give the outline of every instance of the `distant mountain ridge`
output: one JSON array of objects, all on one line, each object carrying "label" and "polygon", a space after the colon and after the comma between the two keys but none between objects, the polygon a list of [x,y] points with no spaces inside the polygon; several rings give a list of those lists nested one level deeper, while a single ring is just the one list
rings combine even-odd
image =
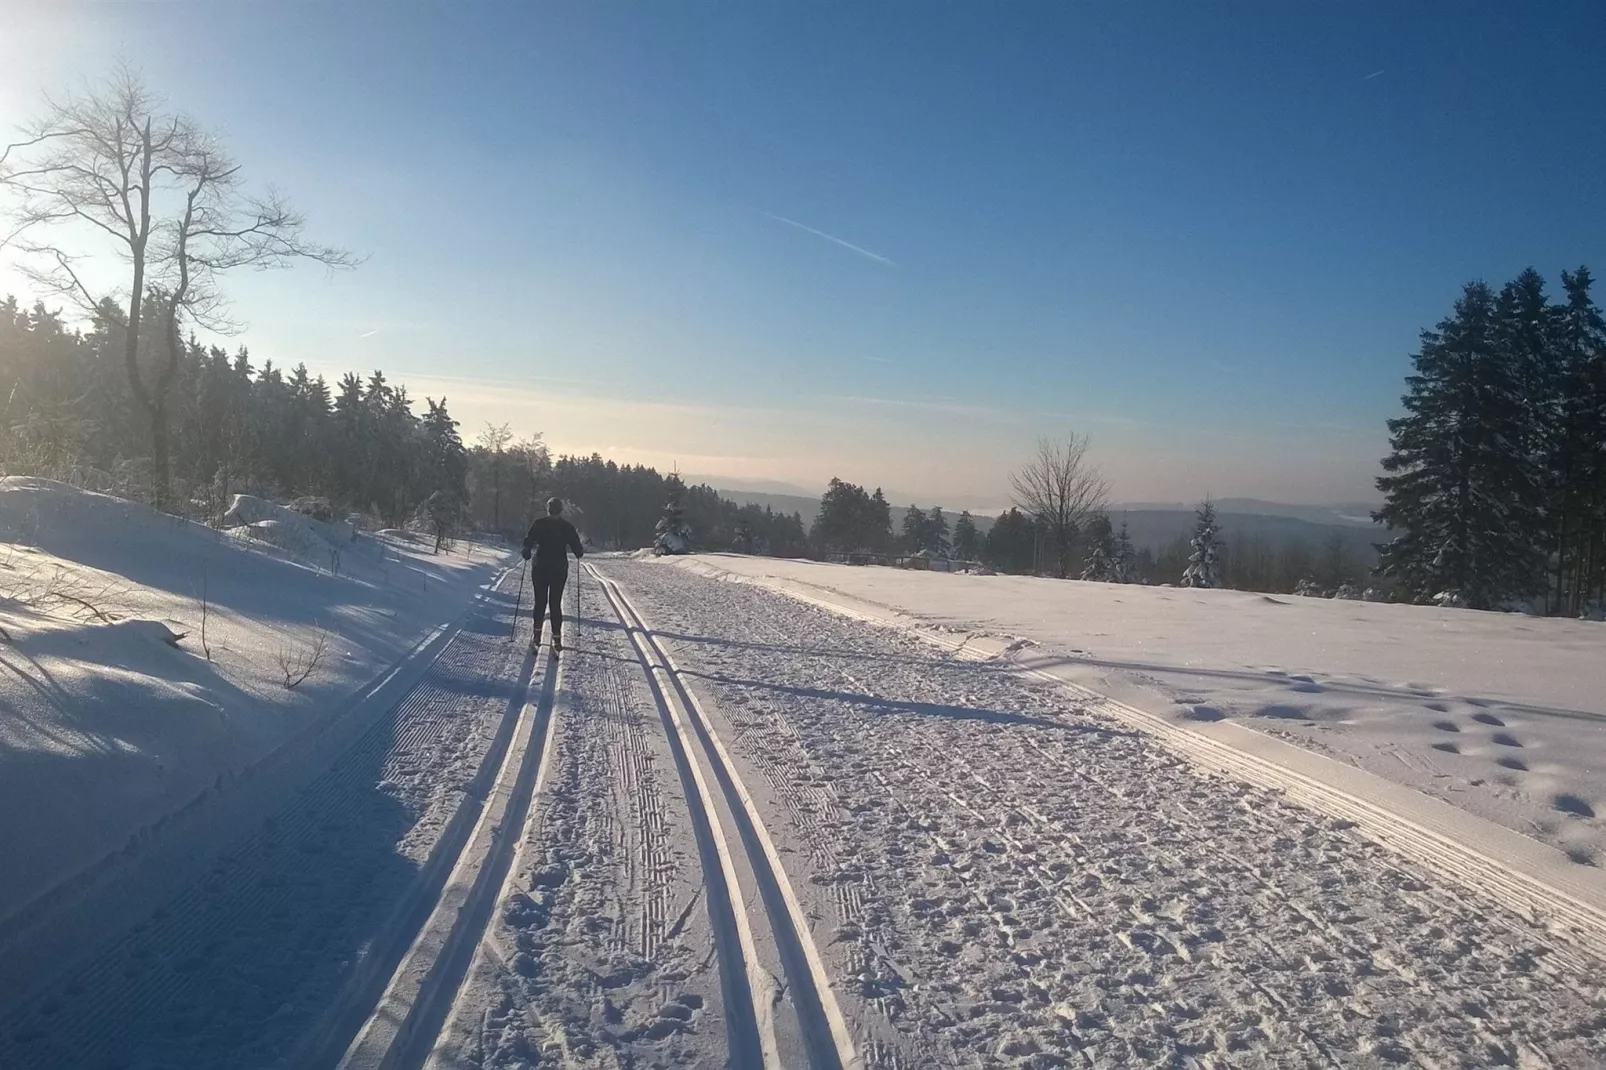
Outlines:
[{"label": "distant mountain ridge", "polygon": [[[1334,524],[1372,528],[1374,524],[1370,517],[1371,512],[1380,507],[1381,503],[1338,503],[1330,505],[1296,505],[1251,498],[1221,498],[1212,500],[1218,513],[1290,518],[1317,524]],[[1166,503],[1139,502],[1114,504],[1108,508],[1111,514],[1122,512],[1176,512],[1195,513],[1196,503]]]}]

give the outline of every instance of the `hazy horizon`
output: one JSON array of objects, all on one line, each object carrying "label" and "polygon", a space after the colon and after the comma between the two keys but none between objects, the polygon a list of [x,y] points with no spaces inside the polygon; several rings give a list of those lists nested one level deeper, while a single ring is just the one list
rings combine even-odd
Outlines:
[{"label": "hazy horizon", "polygon": [[[358,271],[246,273],[229,282],[253,357],[333,375],[379,368],[419,399],[444,395],[470,442],[486,421],[542,434],[552,449],[732,479],[820,487],[833,475],[940,503],[1006,503],[1009,474],[1042,435],[1087,434],[1116,500],[1189,502],[1211,495],[1310,504],[1370,500],[1418,332],[1445,316],[1465,280],[1503,281],[1532,264],[1555,286],[1560,268],[1606,261],[1605,119],[1595,100],[1599,7],[1567,1],[1536,11],[1473,3],[1448,21],[1385,5],[1183,8],[1170,4],[937,7],[903,1],[841,9],[683,6],[50,4],[9,0],[0,52],[0,131],[34,115],[43,97],[103,75],[119,55],[137,64],[153,87],[225,137],[253,184],[278,183],[308,216],[312,235],[367,257]],[[30,298],[12,252],[0,252],[0,292]]]}]

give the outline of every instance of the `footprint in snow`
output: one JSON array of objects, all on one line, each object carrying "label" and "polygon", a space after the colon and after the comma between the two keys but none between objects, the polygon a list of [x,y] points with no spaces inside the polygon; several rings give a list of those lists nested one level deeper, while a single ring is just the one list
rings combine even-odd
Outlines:
[{"label": "footprint in snow", "polygon": [[1486,713],[1478,713],[1471,716],[1473,720],[1486,725],[1497,727],[1505,727],[1506,723],[1500,718],[1492,714]]},{"label": "footprint in snow", "polygon": [[1593,818],[1596,812],[1589,803],[1580,797],[1572,794],[1565,793],[1556,795],[1553,800],[1554,808],[1563,813],[1578,817]]}]

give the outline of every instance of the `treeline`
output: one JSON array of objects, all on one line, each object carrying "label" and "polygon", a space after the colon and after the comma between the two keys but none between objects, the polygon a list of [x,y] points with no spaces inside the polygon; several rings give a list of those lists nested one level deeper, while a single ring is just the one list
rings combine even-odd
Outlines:
[{"label": "treeline", "polygon": [[[256,365],[245,347],[231,353],[190,340],[180,351],[166,396],[172,510],[205,519],[217,518],[236,492],[280,498],[321,496],[395,527],[411,521],[428,506],[437,519],[458,518],[467,511],[470,457],[444,399],[425,398],[421,414],[405,389],[376,372],[365,379],[349,373],[333,385],[300,365],[285,371],[268,360]],[[85,332],[69,330],[58,315],[39,304],[25,311],[12,297],[0,302],[0,463],[6,472],[43,475],[144,500],[151,496],[153,477],[147,414],[136,404],[124,364],[124,332],[115,308],[96,318]],[[166,355],[154,352],[156,339],[140,338],[138,354],[154,368]]]},{"label": "treeline", "polygon": [[1490,608],[1532,607],[1568,615],[1598,614],[1606,605],[1606,325],[1591,293],[1592,275],[1583,267],[1562,274],[1563,300],[1551,302],[1540,274],[1529,268],[1497,292],[1483,282],[1467,283],[1450,316],[1422,335],[1403,401],[1406,415],[1388,422],[1392,447],[1377,485],[1387,499],[1377,515],[1395,534],[1382,549],[1382,570],[1409,600]]},{"label": "treeline", "polygon": [[[568,500],[580,525],[597,545],[624,549],[648,546],[675,477],[644,466],[621,466],[597,456],[552,458],[538,435],[518,442],[506,427],[488,427],[467,445],[443,398],[417,401],[378,370],[363,378],[351,372],[332,384],[299,365],[285,371],[269,360],[257,364],[245,347],[231,353],[191,341],[182,350],[170,389],[170,510],[215,523],[237,492],[284,500],[318,498],[387,526],[419,525],[443,533],[468,528],[518,537],[551,495]],[[78,332],[41,304],[26,310],[10,297],[0,301],[0,472],[50,477],[140,500],[154,500],[148,421],[130,393],[119,317],[109,313]],[[754,552],[804,557],[811,550],[801,517],[728,501],[704,485],[684,489],[685,518],[702,548],[727,549],[740,544]],[[161,355],[142,337],[139,352],[155,366]]]}]

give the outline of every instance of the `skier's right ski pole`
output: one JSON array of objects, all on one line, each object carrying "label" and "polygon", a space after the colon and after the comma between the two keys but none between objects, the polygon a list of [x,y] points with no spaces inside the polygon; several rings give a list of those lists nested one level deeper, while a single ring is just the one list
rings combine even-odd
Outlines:
[{"label": "skier's right ski pole", "polygon": [[516,595],[516,601],[509,638],[510,644],[516,637],[518,617],[522,596],[522,587],[528,562],[526,559],[521,565],[520,575]]}]

